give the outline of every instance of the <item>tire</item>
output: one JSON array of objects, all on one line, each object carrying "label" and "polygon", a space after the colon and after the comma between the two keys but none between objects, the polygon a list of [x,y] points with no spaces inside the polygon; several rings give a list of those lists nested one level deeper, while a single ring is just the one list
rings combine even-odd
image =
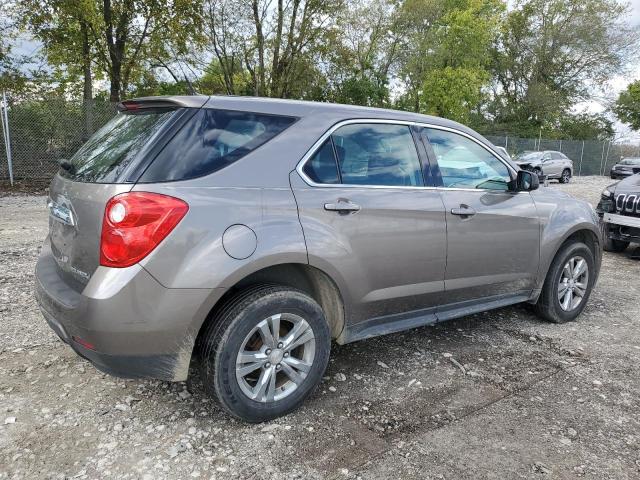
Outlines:
[{"label": "tire", "polygon": [[568,169],[564,169],[559,179],[560,183],[561,183],[565,184],[570,182],[571,178],[571,171]]},{"label": "tire", "polygon": [[[555,323],[564,323],[575,320],[583,310],[587,303],[596,278],[595,264],[593,252],[584,243],[576,242],[563,246],[553,260],[546,277],[541,294],[535,306],[536,313],[545,320]],[[586,287],[579,303],[573,308],[566,310],[562,307],[559,296],[559,288],[565,265],[573,258],[581,258],[586,262],[587,270]],[[573,297],[577,298],[577,294]]]},{"label": "tire", "polygon": [[612,239],[605,235],[605,238],[603,248],[606,251],[611,252],[620,253],[627,249],[630,244],[630,242],[620,240]]},{"label": "tire", "polygon": [[[211,319],[199,342],[199,351],[201,375],[205,389],[225,411],[236,417],[251,423],[263,422],[285,415],[300,406],[320,382],[329,361],[331,339],[330,331],[321,307],[306,293],[289,287],[274,285],[260,285],[244,290],[224,304]],[[287,341],[295,326],[305,333],[298,338],[307,342],[295,348],[296,340],[289,343],[295,347],[289,351],[275,343],[267,342],[259,330],[258,325],[266,326],[270,334],[277,330],[282,335],[278,341]],[[251,360],[237,365],[240,349],[251,352]],[[307,372],[294,369],[289,365],[296,361],[306,363]],[[267,381],[260,383],[263,379],[270,379],[273,374],[275,379],[274,383]],[[242,369],[254,369],[243,377]],[[263,393],[259,388],[261,384],[266,385]],[[249,395],[257,395],[253,400]],[[299,382],[292,381],[294,376]]]}]

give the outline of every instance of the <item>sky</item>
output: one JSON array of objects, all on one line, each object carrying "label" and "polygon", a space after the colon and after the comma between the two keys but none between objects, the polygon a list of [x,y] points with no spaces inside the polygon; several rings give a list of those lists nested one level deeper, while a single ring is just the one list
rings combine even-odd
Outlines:
[{"label": "sky", "polygon": [[[629,71],[624,75],[617,75],[610,81],[606,91],[610,93],[609,97],[615,99],[621,91],[625,89],[629,83],[640,78],[640,50],[633,59],[629,59]],[[614,126],[617,138],[624,141],[640,142],[640,132],[632,132],[627,125],[616,122]],[[640,0],[631,0],[630,5],[631,10],[629,15],[628,22],[633,26],[640,26]],[[585,106],[588,111],[597,112],[603,112],[606,108],[606,102],[598,101],[593,101]]]}]

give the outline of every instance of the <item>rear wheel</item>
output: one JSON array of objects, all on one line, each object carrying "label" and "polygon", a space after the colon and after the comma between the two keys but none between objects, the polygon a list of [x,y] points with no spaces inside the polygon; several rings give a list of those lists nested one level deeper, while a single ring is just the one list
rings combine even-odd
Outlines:
[{"label": "rear wheel", "polygon": [[562,183],[565,184],[570,182],[571,178],[571,171],[568,169],[564,169],[559,180],[561,184]]},{"label": "rear wheel", "polygon": [[588,300],[595,280],[594,257],[592,252],[584,243],[576,242],[564,246],[557,254],[550,267],[540,296],[535,306],[536,311],[542,318],[555,323],[563,323],[575,320],[583,310]]},{"label": "rear wheel", "polygon": [[328,363],[330,348],[330,332],[320,305],[305,293],[285,286],[257,286],[242,292],[225,304],[211,321],[200,342],[200,356],[202,377],[205,388],[227,412],[248,422],[261,422],[284,415],[297,408],[319,383]]}]

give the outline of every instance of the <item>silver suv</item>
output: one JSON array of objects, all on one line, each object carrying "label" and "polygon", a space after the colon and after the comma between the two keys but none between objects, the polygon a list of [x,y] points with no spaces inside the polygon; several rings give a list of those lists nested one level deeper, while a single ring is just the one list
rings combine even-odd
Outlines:
[{"label": "silver suv", "polygon": [[50,231],[36,266],[36,295],[47,322],[66,343],[101,370],[120,376],[184,381],[194,359],[206,388],[230,414],[255,423],[283,415],[300,405],[321,379],[327,365],[332,340],[343,344],[522,302],[532,303],[543,318],[555,322],[573,321],[584,309],[599,272],[602,242],[596,214],[589,205],[558,191],[538,187],[538,178],[502,157],[487,140],[468,128],[447,120],[404,112],[327,104],[252,98],[192,96],[144,98],[121,103],[121,112],[62,165],[49,190]]},{"label": "silver suv", "polygon": [[525,152],[517,156],[514,161],[522,169],[534,172],[539,176],[543,176],[549,179],[558,179],[560,183],[569,183],[573,175],[574,169],[573,162],[567,156],[560,152],[556,151],[535,151],[531,152]]}]

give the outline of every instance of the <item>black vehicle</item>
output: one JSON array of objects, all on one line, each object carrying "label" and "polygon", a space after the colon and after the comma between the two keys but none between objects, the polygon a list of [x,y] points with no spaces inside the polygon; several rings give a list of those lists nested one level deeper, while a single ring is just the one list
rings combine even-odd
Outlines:
[{"label": "black vehicle", "polygon": [[635,174],[605,188],[602,194],[597,210],[601,218],[604,242],[604,249],[608,251],[622,252],[632,243],[640,243],[640,174]]},{"label": "black vehicle", "polygon": [[640,173],[640,157],[635,157],[633,158],[624,158],[613,166],[610,171],[610,177],[613,179],[625,178],[631,175],[635,174]]}]

